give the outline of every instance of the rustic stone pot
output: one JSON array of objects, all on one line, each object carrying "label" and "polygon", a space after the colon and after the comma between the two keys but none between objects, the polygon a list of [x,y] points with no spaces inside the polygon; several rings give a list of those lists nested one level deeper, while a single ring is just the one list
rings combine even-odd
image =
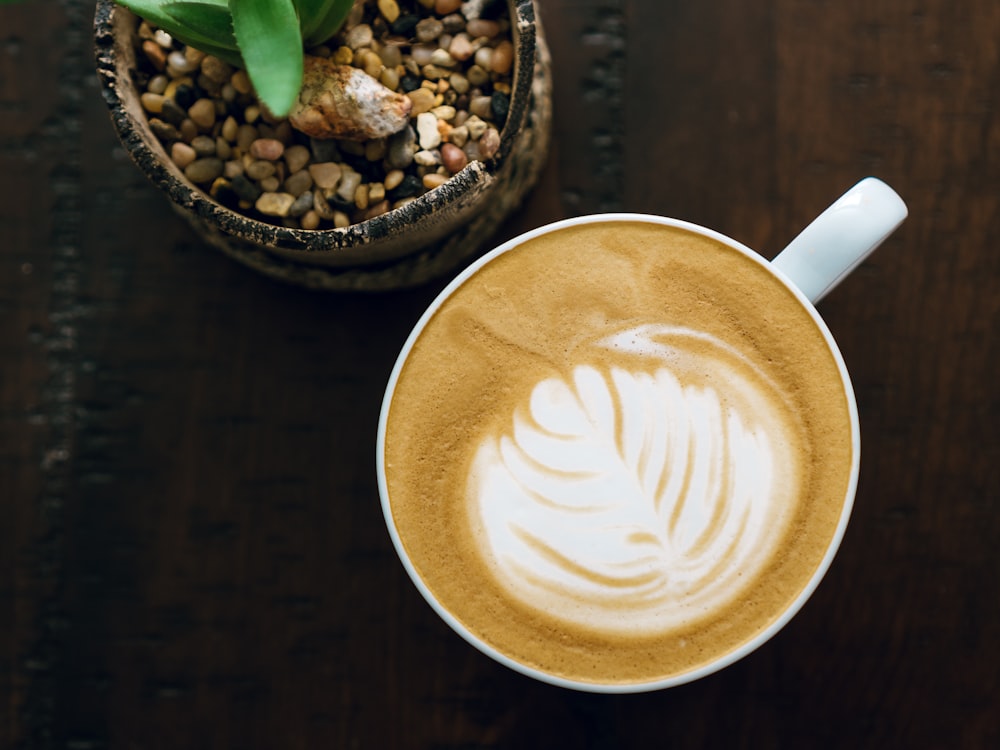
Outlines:
[{"label": "rustic stone pot", "polygon": [[443,274],[477,255],[505,217],[512,213],[536,181],[547,152],[551,117],[551,77],[548,53],[532,0],[508,0],[516,54],[510,108],[496,156],[485,162],[473,161],[441,186],[400,207],[379,216],[345,228],[313,230],[283,228],[247,217],[222,205],[185,178],[149,127],[134,80],[136,71],[135,16],[111,0],[98,0],[95,21],[96,63],[114,127],[128,154],[205,241],[237,260],[269,276],[308,287],[335,290],[379,290],[413,286]]}]

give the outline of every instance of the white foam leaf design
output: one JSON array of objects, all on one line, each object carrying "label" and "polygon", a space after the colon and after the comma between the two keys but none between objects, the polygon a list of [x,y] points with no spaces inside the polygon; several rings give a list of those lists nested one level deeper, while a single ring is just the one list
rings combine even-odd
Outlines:
[{"label": "white foam leaf design", "polygon": [[666,366],[640,372],[581,365],[573,370],[571,380],[548,379],[535,386],[529,402],[514,414],[509,431],[483,439],[469,481],[472,512],[484,541],[484,554],[496,577],[514,597],[554,615],[598,627],[618,630],[668,627],[695,616],[734,595],[770,554],[794,482],[784,469],[789,442],[776,426],[782,420],[760,415],[767,403],[740,410],[750,389],[741,374],[729,372],[732,388],[685,384]]}]

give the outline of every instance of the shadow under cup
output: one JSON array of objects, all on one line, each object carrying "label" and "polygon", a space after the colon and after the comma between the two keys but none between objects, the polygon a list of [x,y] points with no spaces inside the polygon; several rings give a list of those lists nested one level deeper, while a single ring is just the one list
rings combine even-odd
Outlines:
[{"label": "shadow under cup", "polygon": [[557,222],[511,240],[467,267],[432,303],[406,341],[389,379],[378,428],[377,461],[379,489],[387,526],[403,565],[425,599],[454,630],[479,650],[518,672],[563,687],[602,692],[636,692],[674,686],[703,677],[749,654],[783,627],[808,599],[832,561],[849,519],[858,477],[860,448],[857,408],[846,367],[829,330],[803,293],[759,255],[727,237],[686,222],[646,215],[608,213]]}]

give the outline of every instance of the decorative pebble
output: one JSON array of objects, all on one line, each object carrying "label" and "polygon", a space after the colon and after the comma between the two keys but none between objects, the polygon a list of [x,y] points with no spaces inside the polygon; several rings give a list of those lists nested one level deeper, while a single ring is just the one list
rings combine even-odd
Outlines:
[{"label": "decorative pebble", "polygon": [[419,42],[426,43],[434,41],[443,33],[444,29],[443,25],[440,20],[433,18],[425,18],[418,22],[415,29],[415,36]]},{"label": "decorative pebble", "polygon": [[203,98],[196,101],[188,110],[188,115],[195,124],[201,128],[208,130],[215,124],[216,118],[215,102],[208,98]]},{"label": "decorative pebble", "polygon": [[348,30],[345,39],[346,45],[356,52],[359,48],[370,46],[373,40],[373,35],[372,28],[366,24],[360,24]]},{"label": "decorative pebble", "polygon": [[256,159],[261,159],[271,161],[276,161],[281,158],[284,153],[285,148],[282,142],[273,138],[258,138],[250,144],[250,154]]},{"label": "decorative pebble", "polygon": [[308,171],[317,187],[325,189],[334,189],[341,178],[342,170],[339,164],[328,162],[323,163],[309,165]]},{"label": "decorative pebble", "polygon": [[[301,170],[294,173],[287,178],[284,183],[284,187],[285,191],[297,197],[310,190],[313,184],[313,180],[310,174],[307,170]],[[309,207],[311,209],[311,202]]]},{"label": "decorative pebble", "polygon": [[214,156],[216,151],[215,141],[212,137],[205,135],[200,135],[191,140],[190,146],[195,152],[198,157]]},{"label": "decorative pebble", "polygon": [[248,178],[258,181],[261,181],[275,175],[276,167],[273,162],[265,160],[256,160],[250,162],[246,167],[245,172]]},{"label": "decorative pebble", "polygon": [[466,29],[467,33],[473,38],[478,38],[482,37],[491,38],[497,36],[500,32],[500,25],[497,21],[479,18],[473,18],[467,22]]},{"label": "decorative pebble", "polygon": [[447,176],[436,173],[427,173],[422,179],[422,183],[424,188],[431,190],[444,184],[448,180]]},{"label": "decorative pebble", "polygon": [[294,217],[300,217],[304,215],[308,212],[312,211],[314,198],[312,193],[307,191],[298,195],[288,211],[288,215]]},{"label": "decorative pebble", "polygon": [[260,212],[266,215],[282,217],[288,216],[291,208],[295,201],[295,197],[287,193],[269,192],[265,192],[260,195],[255,204],[255,208]]},{"label": "decorative pebble", "polygon": [[441,147],[441,156],[442,162],[445,167],[451,174],[455,174],[465,167],[468,162],[467,155],[459,146],[452,143],[444,143]]},{"label": "decorative pebble", "polygon": [[181,141],[177,141],[171,145],[170,154],[171,152],[171,158],[179,168],[183,170],[197,158],[195,150],[189,145]]},{"label": "decorative pebble", "polygon": [[494,128],[488,128],[478,141],[480,154],[483,159],[489,159],[493,157],[499,149],[500,143],[500,136],[498,131]]},{"label": "decorative pebble", "polygon": [[422,87],[408,93],[407,96],[411,99],[412,105],[411,116],[418,116],[423,113],[427,112],[434,106],[435,100],[434,94],[428,89]]},{"label": "decorative pebble", "polygon": [[303,170],[310,160],[311,154],[309,150],[306,146],[299,144],[295,144],[285,149],[284,154],[284,158],[290,172],[293,173]]},{"label": "decorative pebble", "polygon": [[421,148],[425,149],[432,149],[438,146],[441,140],[440,134],[437,128],[437,118],[429,112],[418,114],[417,121],[417,129],[418,137]]},{"label": "decorative pebble", "polygon": [[404,178],[405,174],[401,169],[395,169],[387,173],[383,183],[386,190],[392,190],[396,188]]},{"label": "decorative pebble", "polygon": [[209,158],[197,159],[189,164],[184,170],[185,176],[192,182],[199,184],[210,183],[223,174],[223,164],[222,160],[214,157]]},{"label": "decorative pebble", "polygon": [[434,4],[434,10],[439,15],[446,15],[458,11],[462,5],[462,0],[436,0]]},{"label": "decorative pebble", "polygon": [[396,21],[400,14],[400,10],[396,0],[378,0],[377,4],[381,15],[390,24]]}]

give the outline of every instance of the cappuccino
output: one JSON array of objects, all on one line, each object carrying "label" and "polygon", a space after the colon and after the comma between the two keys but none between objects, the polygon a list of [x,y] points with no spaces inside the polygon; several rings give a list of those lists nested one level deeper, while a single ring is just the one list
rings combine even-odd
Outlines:
[{"label": "cappuccino", "polygon": [[419,329],[397,372],[383,421],[382,464],[392,526],[417,578],[457,623],[489,648],[532,670],[579,683],[630,685],[668,679],[717,661],[749,642],[782,616],[807,587],[820,566],[840,523],[856,459],[847,382],[826,335],[805,305],[760,261],[709,235],[679,227],[633,219],[585,223],[544,233],[490,259],[450,293]]}]

